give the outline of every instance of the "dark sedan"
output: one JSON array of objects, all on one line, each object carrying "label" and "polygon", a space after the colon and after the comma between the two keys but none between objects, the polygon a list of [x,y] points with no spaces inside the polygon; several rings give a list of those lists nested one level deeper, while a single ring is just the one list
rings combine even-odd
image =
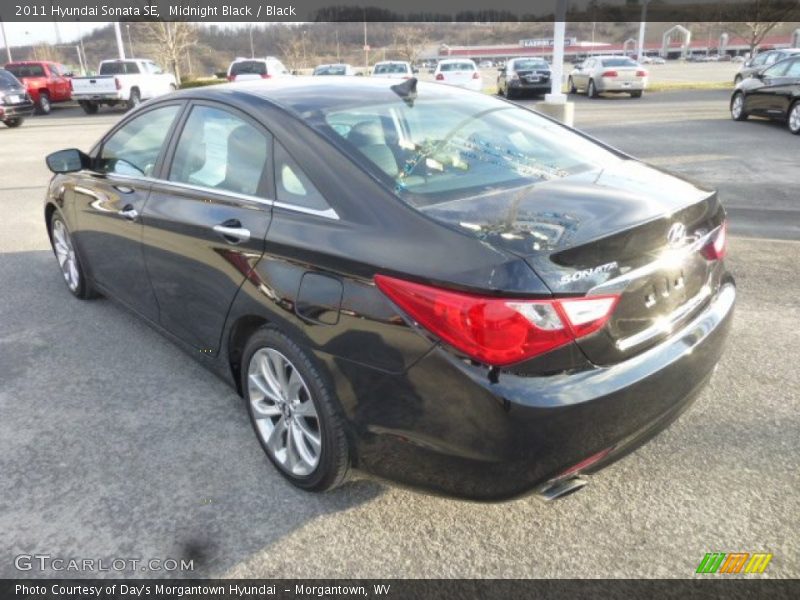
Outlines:
[{"label": "dark sedan", "polygon": [[532,491],[551,499],[578,490],[586,481],[581,478],[637,447],[677,417],[703,389],[721,355],[732,318],[736,287],[722,260],[726,250],[725,215],[716,193],[655,169],[538,114],[496,98],[434,84],[366,78],[303,78],[189,89],[150,102],[130,113],[87,153],[68,149],[48,156],[52,177],[43,215],[68,290],[83,300],[100,293],[121,302],[232,384],[244,398],[258,439],[271,462],[290,482],[306,490],[327,490],[343,482],[352,468],[432,491],[483,500],[503,499]]},{"label": "dark sedan", "polygon": [[739,121],[746,120],[750,115],[785,121],[791,133],[800,135],[800,55],[777,63],[751,78],[745,80],[738,84],[731,98],[730,108],[732,119]]},{"label": "dark sedan", "polygon": [[7,127],[12,128],[20,126],[23,122],[25,118],[33,114],[35,106],[27,92],[24,85],[11,73],[4,69],[0,69],[0,119]]},{"label": "dark sedan", "polygon": [[549,93],[551,88],[551,70],[549,65],[544,59],[536,58],[517,58],[508,60],[506,64],[498,70],[497,89],[499,95],[503,95],[510,99],[522,94],[527,93],[538,95]]}]

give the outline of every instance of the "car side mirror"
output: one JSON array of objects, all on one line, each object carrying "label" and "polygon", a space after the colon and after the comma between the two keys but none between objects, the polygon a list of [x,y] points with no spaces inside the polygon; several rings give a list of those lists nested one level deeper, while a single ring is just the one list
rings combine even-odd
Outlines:
[{"label": "car side mirror", "polygon": [[73,148],[61,150],[50,154],[46,157],[46,163],[49,169],[55,174],[77,172],[91,167],[92,161],[90,157],[78,149]]}]

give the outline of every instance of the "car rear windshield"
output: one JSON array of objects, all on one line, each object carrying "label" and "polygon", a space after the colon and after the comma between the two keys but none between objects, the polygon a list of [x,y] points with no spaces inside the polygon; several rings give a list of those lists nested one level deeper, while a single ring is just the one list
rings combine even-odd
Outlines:
[{"label": "car rear windshield", "polygon": [[5,68],[17,78],[34,77],[45,77],[45,72],[43,66],[36,64],[31,65],[9,65]]},{"label": "car rear windshield", "polygon": [[440,65],[440,71],[444,72],[451,71],[456,71],[475,70],[475,66],[473,63],[463,62],[457,63],[444,63]]},{"label": "car rear windshield", "polygon": [[345,75],[346,71],[346,67],[342,65],[330,65],[332,66],[317,67],[314,72],[314,75]]},{"label": "car rear windshield", "polygon": [[374,70],[374,74],[400,74],[407,73],[408,69],[407,65],[400,63],[395,64],[379,64],[375,66]]},{"label": "car rear windshield", "polygon": [[639,65],[631,59],[627,58],[610,58],[608,59],[602,59],[601,63],[603,67],[635,67]]},{"label": "car rear windshield", "polygon": [[517,70],[542,69],[548,69],[549,67],[547,63],[543,61],[531,60],[519,60],[513,62],[513,68]]},{"label": "car rear windshield", "polygon": [[118,62],[108,62],[101,64],[99,74],[102,75],[113,75],[136,74],[140,73],[138,65],[134,62]]},{"label": "car rear windshield", "polygon": [[4,70],[0,70],[0,89],[5,90],[20,87],[19,81],[15,78],[13,74],[8,71]]},{"label": "car rear windshield", "polygon": [[372,171],[396,194],[412,205],[423,207],[461,198],[558,179],[602,168],[621,159],[611,151],[531,111],[479,94],[443,94],[426,89],[420,91],[414,102],[389,102],[322,112],[322,126],[346,154]]},{"label": "car rear windshield", "polygon": [[232,64],[230,72],[231,76],[246,74],[264,75],[267,74],[267,64],[263,61],[241,61]]}]

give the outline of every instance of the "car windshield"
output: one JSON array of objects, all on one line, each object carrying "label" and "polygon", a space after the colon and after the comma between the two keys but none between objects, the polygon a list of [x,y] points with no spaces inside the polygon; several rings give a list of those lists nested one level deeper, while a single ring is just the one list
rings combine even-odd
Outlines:
[{"label": "car windshield", "polygon": [[313,74],[319,76],[322,75],[346,75],[346,67],[343,65],[328,65],[326,66],[321,66],[316,68]]},{"label": "car windshield", "polygon": [[235,63],[231,67],[230,74],[234,76],[242,74],[248,74],[265,75],[267,72],[267,67],[265,62],[261,61],[240,61]]},{"label": "car windshield", "polygon": [[398,196],[414,206],[426,206],[492,191],[530,185],[602,168],[621,159],[616,154],[528,110],[480,95],[444,95],[427,89],[412,102],[386,102],[381,104],[324,111],[322,125],[347,155],[376,173]]},{"label": "car windshield", "polygon": [[548,64],[544,61],[530,60],[518,60],[513,63],[513,68],[517,70],[541,69],[545,69],[549,68]]},{"label": "car windshield", "polygon": [[408,72],[408,68],[405,64],[399,63],[393,64],[379,64],[375,66],[374,70],[374,74],[395,74],[406,73]]},{"label": "car windshield", "polygon": [[464,62],[459,62],[457,63],[442,63],[440,66],[440,71],[444,72],[451,71],[455,71],[474,70],[476,66],[472,63]]},{"label": "car windshield", "polygon": [[619,58],[614,58],[602,59],[601,63],[603,67],[635,67],[639,65],[633,60],[628,58],[621,57]]},{"label": "car windshield", "polygon": [[0,89],[5,90],[20,87],[20,84],[13,74],[8,71],[4,70],[0,70]]}]

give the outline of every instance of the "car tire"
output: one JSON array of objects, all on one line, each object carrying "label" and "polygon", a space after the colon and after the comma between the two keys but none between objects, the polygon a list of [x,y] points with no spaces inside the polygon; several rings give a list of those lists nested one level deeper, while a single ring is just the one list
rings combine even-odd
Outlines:
[{"label": "car tire", "polygon": [[800,134],[800,101],[796,101],[791,107],[788,114],[787,124],[790,132],[793,134],[798,135]]},{"label": "car tire", "polygon": [[596,98],[598,95],[595,84],[593,80],[594,79],[590,79],[587,86],[587,97],[590,98]]},{"label": "car tire", "polygon": [[40,115],[48,115],[51,111],[51,104],[49,96],[46,92],[39,92],[39,99],[36,105],[36,113]]},{"label": "car tire", "polygon": [[744,108],[745,104],[745,98],[743,92],[738,92],[731,98],[730,109],[732,119],[736,121],[743,121],[747,119],[748,115]]},{"label": "car tire", "polygon": [[93,102],[87,101],[80,101],[79,103],[84,112],[88,115],[93,115],[97,113],[99,109],[99,105]]},{"label": "car tire", "polygon": [[21,118],[12,118],[4,121],[2,122],[9,128],[15,128],[21,126],[25,119]]},{"label": "car tire", "polygon": [[91,284],[87,279],[67,226],[62,217],[56,212],[51,217],[49,228],[51,245],[68,288],[73,295],[80,299],[87,300],[97,296]]},{"label": "car tire", "polygon": [[131,88],[129,99],[127,101],[127,109],[130,110],[136,108],[141,102],[141,95],[138,88]]},{"label": "car tire", "polygon": [[641,98],[643,94],[644,93],[640,90],[638,91],[632,91],[630,94],[631,98]]},{"label": "car tire", "polygon": [[568,93],[571,94],[575,94],[577,93],[577,89],[571,76],[568,79]]},{"label": "car tire", "polygon": [[312,355],[279,330],[269,326],[257,330],[246,343],[241,364],[241,384],[253,428],[264,452],[282,475],[295,486],[306,491],[324,492],[341,485],[346,479],[350,465],[350,453],[344,418],[331,384],[316,365]]}]

